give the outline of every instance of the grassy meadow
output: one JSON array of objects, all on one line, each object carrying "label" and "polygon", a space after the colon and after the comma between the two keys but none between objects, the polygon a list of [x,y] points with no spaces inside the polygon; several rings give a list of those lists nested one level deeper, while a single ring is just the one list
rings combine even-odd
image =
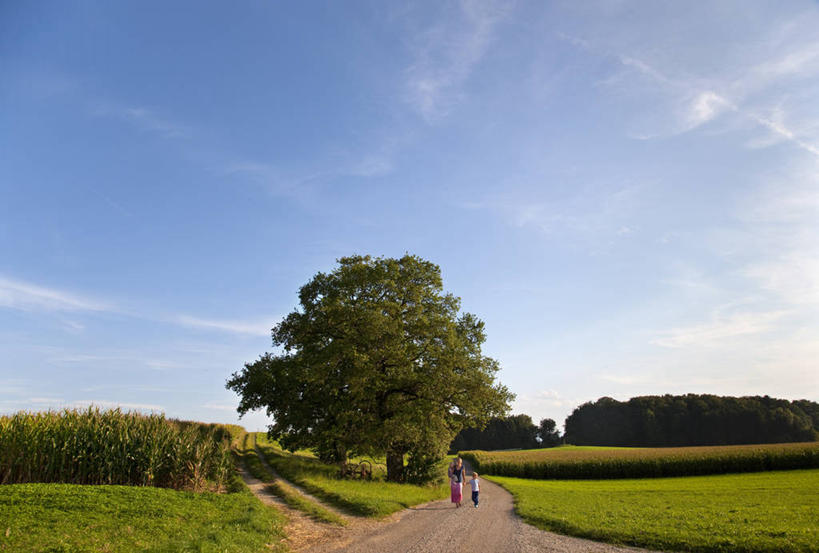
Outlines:
[{"label": "grassy meadow", "polygon": [[465,451],[460,453],[477,471],[498,476],[541,479],[595,479],[665,477],[819,468],[819,442],[802,443],[664,448],[630,448],[566,446],[546,449],[511,451]]},{"label": "grassy meadow", "polygon": [[490,477],[514,495],[517,512],[529,523],[543,529],[598,540],[664,550],[715,552],[819,552],[819,469],[706,476],[605,480],[539,480],[504,477]]},{"label": "grassy meadow", "polygon": [[[281,449],[276,443],[269,440],[263,432],[255,435],[260,450],[270,465],[285,478],[301,486],[315,496],[354,515],[380,518],[411,506],[446,497],[449,492],[448,486],[441,485],[421,486],[388,482],[383,481],[383,472],[374,469],[374,479],[370,481],[338,479],[338,466],[324,464],[308,453],[290,453]],[[446,464],[441,468],[442,474],[446,475]]]}]

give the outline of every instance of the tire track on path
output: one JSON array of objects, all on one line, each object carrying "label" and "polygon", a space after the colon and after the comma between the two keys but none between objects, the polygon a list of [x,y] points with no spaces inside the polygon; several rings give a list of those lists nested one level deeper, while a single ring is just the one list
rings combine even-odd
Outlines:
[{"label": "tire track on path", "polygon": [[262,465],[275,479],[283,482],[288,485],[305,498],[338,515],[349,523],[353,522],[356,518],[334,506],[323,501],[310,493],[299,485],[281,476],[268,462],[265,456],[257,442],[254,434],[254,450]]}]

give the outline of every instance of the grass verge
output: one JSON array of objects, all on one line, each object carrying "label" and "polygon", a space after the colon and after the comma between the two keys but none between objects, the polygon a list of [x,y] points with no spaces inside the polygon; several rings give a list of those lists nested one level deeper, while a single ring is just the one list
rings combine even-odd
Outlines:
[{"label": "grass verge", "polygon": [[258,434],[259,447],[268,462],[279,474],[302,487],[315,496],[354,515],[380,518],[411,506],[446,497],[450,491],[447,485],[421,486],[388,482],[378,479],[370,481],[337,479],[338,467],[322,463],[316,459],[284,451],[266,439],[265,434]]},{"label": "grass verge", "polygon": [[241,446],[237,451],[238,456],[244,461],[249,470],[254,477],[266,483],[269,491],[282,499],[289,507],[303,512],[315,520],[341,526],[346,526],[348,522],[338,515],[304,496],[291,486],[280,480],[275,479],[263,464],[255,450],[255,435],[245,434],[241,439]]},{"label": "grass verge", "polygon": [[647,479],[551,481],[498,477],[490,477],[514,495],[517,512],[529,523],[543,529],[598,540],[657,549],[682,551],[770,553],[777,552],[819,552],[819,493],[819,469],[729,475]]}]

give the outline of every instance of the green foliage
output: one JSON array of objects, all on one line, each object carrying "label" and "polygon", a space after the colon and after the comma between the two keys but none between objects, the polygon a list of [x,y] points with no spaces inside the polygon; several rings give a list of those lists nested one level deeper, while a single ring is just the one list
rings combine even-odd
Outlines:
[{"label": "green foliage", "polygon": [[543,529],[592,539],[655,549],[717,553],[740,552],[752,553],[819,552],[819,493],[819,470],[813,470],[676,478],[604,481],[544,481],[499,477],[490,478],[514,494],[516,510],[527,522]]},{"label": "green foliage", "polygon": [[645,446],[652,447],[799,442],[819,440],[819,404],[805,400],[793,401],[765,397],[728,397],[689,394],[681,396],[668,395],[635,397],[624,403],[607,397],[578,406],[566,420],[566,442],[577,445]]},{"label": "green foliage", "polygon": [[[265,458],[275,470],[285,478],[297,484],[315,496],[354,515],[380,518],[414,505],[445,497],[449,492],[448,485],[424,486],[386,482],[379,479],[372,481],[338,479],[338,467],[326,464],[317,459],[290,453],[281,449],[260,435],[258,443]],[[437,473],[446,474],[446,464],[439,461]]]},{"label": "green foliage", "polygon": [[225,487],[233,467],[230,455],[230,429],[221,426],[165,419],[161,414],[146,415],[123,412],[118,409],[101,411],[97,407],[84,410],[51,411],[36,413],[22,412],[0,418],[0,484],[32,482],[90,484],[116,484],[150,486],[197,490]]},{"label": "green foliage", "polygon": [[238,493],[219,494],[207,492],[195,493],[148,487],[56,484],[14,484],[0,486],[0,550],[18,553],[53,552],[88,553],[107,552],[128,553],[132,552],[263,553],[270,551],[267,544],[275,544],[274,551],[285,551],[283,540],[284,517],[274,509],[264,506],[246,488]]},{"label": "green foliage", "polygon": [[539,433],[539,427],[534,424],[530,416],[523,414],[504,417],[492,417],[484,428],[465,428],[458,434],[450,445],[449,451],[453,453],[467,449],[493,450],[506,449],[526,449],[539,447],[540,443],[536,440]]},{"label": "green foliage", "polygon": [[556,447],[561,443],[562,439],[556,427],[555,421],[547,418],[540,421],[538,429],[538,436],[540,439],[540,447]]},{"label": "green foliage", "polygon": [[814,468],[819,467],[819,442],[789,444],[766,444],[743,446],[714,446],[675,448],[605,448],[561,447],[545,450],[498,452],[472,451],[461,452],[461,456],[480,472],[494,475],[538,479],[603,479],[684,476]]},{"label": "green foliage", "polygon": [[419,459],[434,455],[441,459],[453,437],[466,425],[481,426],[492,416],[503,414],[513,394],[493,380],[500,366],[480,351],[485,338],[483,323],[470,313],[459,314],[460,300],[443,290],[439,267],[412,255],[397,259],[356,256],[339,259],[338,266],[332,273],[318,273],[299,290],[300,309],[292,312],[273,329],[273,344],[283,349],[281,355],[266,354],[230,378],[226,386],[240,395],[240,413],[263,407],[275,421],[269,431],[286,449],[311,448],[325,461],[343,462],[348,455],[386,453],[389,480],[402,481],[405,454]]}]

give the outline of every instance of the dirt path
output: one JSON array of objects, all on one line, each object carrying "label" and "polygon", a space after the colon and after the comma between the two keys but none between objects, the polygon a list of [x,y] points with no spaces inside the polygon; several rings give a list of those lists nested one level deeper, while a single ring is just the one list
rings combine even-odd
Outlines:
[{"label": "dirt path", "polygon": [[464,501],[461,508],[456,508],[448,499],[436,501],[410,508],[379,521],[357,517],[345,517],[349,524],[344,528],[316,522],[300,512],[289,508],[281,500],[265,489],[265,484],[243,469],[242,476],[250,488],[263,502],[274,504],[288,514],[287,542],[292,551],[307,553],[436,553],[444,551],[450,553],[633,553],[647,550],[605,544],[543,531],[524,523],[514,512],[512,495],[496,484],[483,479],[479,508],[474,508],[470,499],[469,487],[465,486]]},{"label": "dirt path", "polygon": [[254,442],[255,452],[259,459],[262,465],[275,479],[285,483],[302,496],[311,501],[320,505],[343,519],[349,524],[357,519],[345,513],[337,508],[322,501],[318,498],[312,495],[303,488],[297,484],[281,477],[278,473],[268,462],[260,448],[255,442],[255,437]]},{"label": "dirt path", "polygon": [[310,553],[342,552],[347,553],[439,553],[537,553],[541,552],[570,553],[590,552],[599,553],[613,553],[646,551],[633,548],[615,546],[543,531],[526,524],[514,513],[512,495],[497,485],[483,479],[479,508],[473,508],[467,486],[462,507],[457,509],[448,500],[436,501],[409,509],[398,515],[393,523],[384,524],[341,544],[329,542],[318,543],[304,550]]},{"label": "dirt path", "polygon": [[240,466],[239,471],[245,483],[256,496],[265,504],[275,506],[287,516],[288,521],[285,531],[287,537],[286,542],[291,551],[300,551],[316,543],[344,543],[348,529],[333,525],[316,522],[300,511],[291,508],[281,499],[268,490],[266,483],[252,476],[245,466]]}]

